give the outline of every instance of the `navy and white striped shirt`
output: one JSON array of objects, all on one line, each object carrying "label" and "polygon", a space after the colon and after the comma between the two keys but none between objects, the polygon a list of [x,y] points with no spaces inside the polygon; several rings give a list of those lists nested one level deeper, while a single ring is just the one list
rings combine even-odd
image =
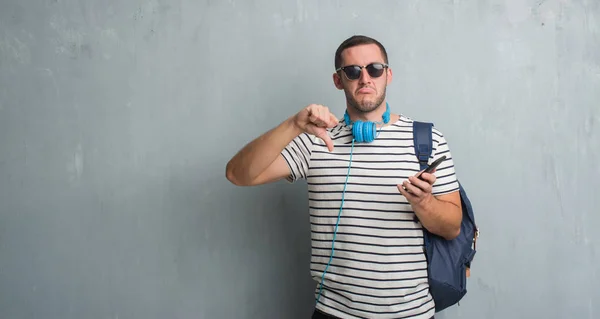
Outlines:
[{"label": "navy and white striped shirt", "polygon": [[[423,236],[421,223],[415,222],[415,215],[410,204],[396,187],[409,177],[419,172],[419,165],[413,148],[412,119],[401,115],[398,121],[381,129],[378,137],[371,143],[355,143],[335,245],[335,253],[324,279],[322,294],[317,307],[322,311],[341,318],[401,318],[428,319],[434,315],[434,303],[428,291],[427,266],[423,249]],[[293,140],[282,153],[290,168],[289,182],[306,179],[308,191],[312,249],[311,275],[319,283],[331,253],[331,244],[348,172],[352,147],[352,136],[350,127],[341,122],[329,131],[335,146],[331,153],[323,141],[305,132]],[[438,195],[458,191],[458,184],[450,151],[442,132],[433,127],[433,150],[430,163],[444,154],[448,158],[437,168],[433,194]],[[320,290],[317,283],[315,298]]]}]

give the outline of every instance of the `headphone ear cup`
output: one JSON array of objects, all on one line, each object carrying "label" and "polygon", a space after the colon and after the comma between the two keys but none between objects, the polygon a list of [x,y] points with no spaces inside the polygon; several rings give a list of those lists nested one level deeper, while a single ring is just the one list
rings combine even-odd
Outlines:
[{"label": "headphone ear cup", "polygon": [[377,128],[377,124],[373,122],[368,122],[369,130],[367,134],[364,135],[366,135],[366,139],[368,142],[372,142],[375,140],[376,136]]},{"label": "headphone ear cup", "polygon": [[375,122],[368,122],[356,121],[353,125],[352,129],[352,133],[354,138],[357,142],[373,142],[375,138],[375,133],[377,128]]},{"label": "headphone ear cup", "polygon": [[355,140],[360,143],[364,141],[363,134],[363,124],[365,124],[361,121],[357,121],[353,124],[352,131],[353,135]]}]

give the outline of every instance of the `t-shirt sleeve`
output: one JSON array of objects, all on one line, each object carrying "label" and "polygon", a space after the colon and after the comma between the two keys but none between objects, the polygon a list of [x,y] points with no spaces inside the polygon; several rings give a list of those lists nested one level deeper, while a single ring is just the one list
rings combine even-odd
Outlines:
[{"label": "t-shirt sleeve", "polygon": [[289,182],[292,183],[300,179],[306,179],[308,174],[313,142],[310,135],[306,133],[302,133],[290,142],[284,149],[281,154],[288,164],[290,171],[290,175],[285,179]]},{"label": "t-shirt sleeve", "polygon": [[432,195],[441,195],[453,192],[458,190],[459,186],[455,170],[454,164],[448,144],[442,133],[433,127],[433,145],[432,155],[430,159],[430,164],[442,156],[446,155],[446,159],[437,167],[435,174],[437,181],[433,184]]}]

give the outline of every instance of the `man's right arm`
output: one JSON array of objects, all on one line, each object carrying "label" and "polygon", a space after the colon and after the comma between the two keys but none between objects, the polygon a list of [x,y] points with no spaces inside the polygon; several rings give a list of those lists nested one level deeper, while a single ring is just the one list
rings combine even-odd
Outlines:
[{"label": "man's right arm", "polygon": [[238,186],[250,186],[263,184],[280,180],[289,176],[293,173],[290,168],[287,160],[283,157],[282,152],[296,137],[305,132],[321,138],[327,145],[330,151],[333,150],[333,143],[326,130],[337,125],[338,119],[330,112],[326,106],[311,104],[295,115],[289,118],[276,127],[257,138],[242,148],[228,163],[226,167],[226,176],[229,181]]},{"label": "man's right arm", "polygon": [[294,123],[294,117],[291,117],[276,127],[265,133],[242,148],[228,163],[226,167],[226,177],[232,183],[239,186],[254,186],[277,181],[286,177],[290,174],[289,166],[281,154],[284,148],[303,131]]}]

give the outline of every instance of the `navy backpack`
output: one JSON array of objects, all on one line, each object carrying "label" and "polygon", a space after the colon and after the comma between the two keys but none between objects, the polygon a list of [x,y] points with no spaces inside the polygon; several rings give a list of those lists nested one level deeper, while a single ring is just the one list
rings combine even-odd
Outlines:
[{"label": "navy backpack", "polygon": [[[424,227],[424,247],[428,265],[428,275],[430,291],[435,303],[435,311],[438,312],[459,302],[467,292],[466,281],[470,271],[471,262],[476,252],[476,240],[479,235],[479,231],[475,221],[472,207],[465,190],[459,182],[459,188],[463,215],[461,225],[461,230],[459,236],[452,240],[447,240],[442,237],[429,232]],[[420,170],[424,170],[427,166],[432,150],[432,123],[428,123],[413,121],[413,135],[415,152],[420,164]]]}]

